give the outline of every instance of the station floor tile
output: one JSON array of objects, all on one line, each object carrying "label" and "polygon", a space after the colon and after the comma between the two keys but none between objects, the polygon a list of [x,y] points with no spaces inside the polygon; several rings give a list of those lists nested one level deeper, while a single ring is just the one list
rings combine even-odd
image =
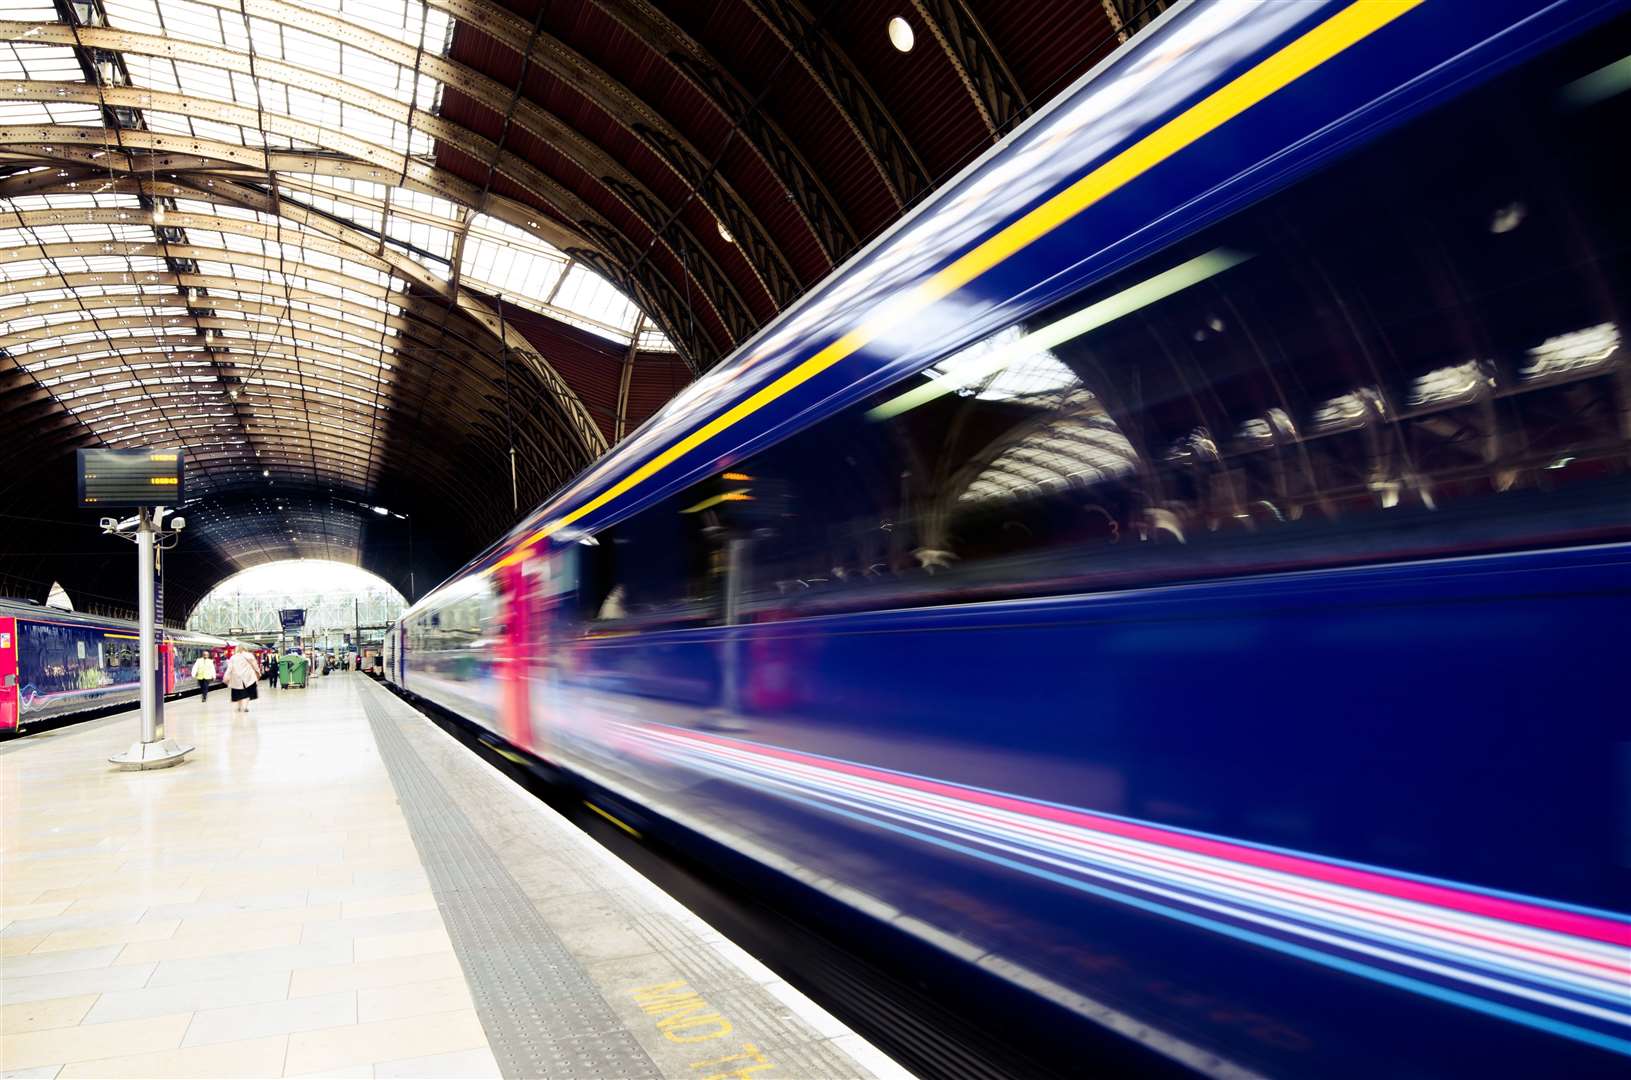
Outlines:
[{"label": "station floor tile", "polygon": [[[137,721],[128,715],[26,739],[0,753],[0,820],[33,823],[0,835],[0,1073],[22,1077],[498,1077],[500,1059],[513,1064],[551,990],[546,979],[514,1008],[489,985],[472,988],[449,934],[448,919],[469,939],[469,895],[449,887],[447,866],[437,863],[437,895],[414,841],[426,831],[422,806],[411,829],[379,746],[401,739],[391,769],[422,769],[435,780],[413,796],[469,823],[463,840],[501,866],[529,929],[563,945],[607,1009],[604,1020],[626,1032],[661,1076],[693,1077],[720,1052],[670,1039],[647,998],[654,987],[705,1001],[717,1029],[763,1049],[781,1076],[822,1079],[900,1077],[901,1070],[709,926],[361,675],[316,679],[309,690],[264,692],[247,715],[234,714],[225,694],[169,705],[172,736],[198,746],[188,763],[149,774],[115,772],[105,758],[128,747]],[[490,1043],[483,1016],[501,1041]]]},{"label": "station floor tile", "polygon": [[63,729],[0,754],[0,815],[31,827],[5,829],[0,842],[0,1073],[52,1077],[411,1076],[498,1076],[497,1067],[358,697],[361,675],[319,679],[306,691],[264,691],[246,716],[233,713],[226,694],[167,705],[172,734],[198,748],[181,767],[145,773],[116,772],[105,759],[129,746],[137,720],[132,716]]}]

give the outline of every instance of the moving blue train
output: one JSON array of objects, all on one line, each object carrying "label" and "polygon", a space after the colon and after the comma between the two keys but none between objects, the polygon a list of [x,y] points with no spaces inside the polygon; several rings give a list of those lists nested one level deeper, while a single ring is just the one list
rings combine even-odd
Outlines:
[{"label": "moving blue train", "polygon": [[1631,728],[1625,678],[1631,591],[1631,370],[1623,334],[1631,307],[1631,20],[1623,4],[1570,0],[1362,0],[1356,3],[1180,4],[880,239],[476,560],[409,609],[387,642],[387,678],[549,762],[643,829],[736,852],[1079,1016],[1082,1022],[1208,1075],[1625,1075],[1631,1050]]},{"label": "moving blue train", "polygon": [[[138,625],[131,621],[46,608],[23,602],[0,599],[0,735],[14,734],[36,723],[67,720],[90,712],[138,704],[140,675]],[[209,654],[220,673],[232,649],[260,647],[185,630],[164,629],[159,644],[159,671],[166,696],[178,696],[197,687],[191,673],[198,657]]]}]

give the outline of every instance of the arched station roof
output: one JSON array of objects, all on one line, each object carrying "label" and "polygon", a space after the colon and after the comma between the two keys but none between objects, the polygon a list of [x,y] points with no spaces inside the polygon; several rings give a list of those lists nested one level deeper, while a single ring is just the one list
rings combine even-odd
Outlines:
[{"label": "arched station roof", "polygon": [[[295,555],[360,561],[406,591],[424,589],[627,433],[698,371],[708,368],[1165,6],[1163,0],[826,2],[783,0],[15,0],[0,19],[0,516],[0,592],[40,593],[59,578],[76,598],[129,598],[128,556],[72,506],[72,451],[79,446],[183,446],[188,456],[192,527],[168,569],[173,608],[242,566]],[[897,18],[914,43],[900,53],[886,28]]]}]

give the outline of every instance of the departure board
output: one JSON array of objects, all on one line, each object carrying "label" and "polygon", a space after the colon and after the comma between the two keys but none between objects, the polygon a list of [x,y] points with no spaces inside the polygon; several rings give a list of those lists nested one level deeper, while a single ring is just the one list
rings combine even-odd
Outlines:
[{"label": "departure board", "polygon": [[101,449],[78,449],[78,492],[80,506],[90,508],[133,508],[157,506],[178,506],[184,499],[184,455],[180,449],[146,448],[121,450]]}]

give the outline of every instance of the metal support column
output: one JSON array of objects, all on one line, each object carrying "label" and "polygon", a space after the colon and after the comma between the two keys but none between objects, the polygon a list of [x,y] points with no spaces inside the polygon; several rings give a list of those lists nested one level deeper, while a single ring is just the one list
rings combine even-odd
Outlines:
[{"label": "metal support column", "polygon": [[616,406],[613,444],[620,443],[627,433],[627,419],[634,361],[638,351],[640,337],[645,325],[645,315],[641,314],[637,319],[629,344],[622,362]]},{"label": "metal support column", "polygon": [[157,531],[153,515],[145,508],[138,513],[134,537],[138,551],[138,576],[141,730],[141,738],[124,753],[110,758],[110,762],[126,770],[145,770],[163,768],[179,764],[195,747],[181,745],[165,737],[156,700],[162,685],[158,668],[158,648],[155,606],[155,543]]}]

